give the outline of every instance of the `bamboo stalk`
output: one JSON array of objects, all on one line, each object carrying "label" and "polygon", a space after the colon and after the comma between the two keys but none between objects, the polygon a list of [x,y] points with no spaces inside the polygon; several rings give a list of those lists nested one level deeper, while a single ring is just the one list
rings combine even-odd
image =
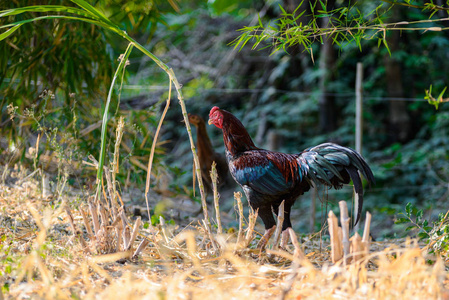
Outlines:
[{"label": "bamboo stalk", "polygon": [[178,81],[176,77],[172,68],[169,68],[164,64],[156,57],[151,53],[144,48],[139,48],[140,45],[136,45],[137,48],[143,52],[148,55],[162,68],[166,71],[173,83],[178,94],[179,105],[181,106],[182,113],[184,121],[188,135],[195,164],[196,170],[196,175],[200,191],[203,208],[204,213],[208,223],[210,223],[208,219],[207,212],[206,196],[202,179],[199,159],[196,150],[189,121],[188,120],[188,115],[182,93],[181,86]]}]

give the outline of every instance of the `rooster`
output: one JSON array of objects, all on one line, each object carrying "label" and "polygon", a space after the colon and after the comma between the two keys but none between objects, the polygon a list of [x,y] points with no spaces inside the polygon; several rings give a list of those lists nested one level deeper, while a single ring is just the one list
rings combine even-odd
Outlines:
[{"label": "rooster", "polygon": [[198,157],[200,165],[201,175],[206,192],[209,193],[212,191],[212,182],[210,174],[211,168],[214,161],[216,162],[216,166],[218,178],[218,185],[219,187],[226,183],[229,171],[225,156],[216,152],[215,152],[208,135],[204,119],[197,115],[193,114],[189,114],[189,122],[195,126],[197,131],[197,139],[196,148],[198,152]]},{"label": "rooster", "polygon": [[282,232],[281,247],[285,248],[288,237],[292,233],[290,216],[291,208],[298,197],[306,192],[312,187],[320,183],[338,189],[352,180],[357,197],[358,210],[355,225],[360,220],[363,202],[363,186],[359,172],[367,179],[370,184],[375,182],[372,171],[362,156],[353,150],[333,143],[325,143],[305,150],[298,154],[288,154],[266,150],[256,147],[247,131],[241,122],[232,114],[215,106],[210,110],[208,125],[213,124],[223,131],[223,138],[226,150],[226,156],[230,172],[235,181],[241,186],[251,207],[257,211],[265,226],[265,232],[257,247],[263,249],[275,230],[276,224],[273,212],[277,215],[279,206],[284,200],[284,220],[282,226]]}]

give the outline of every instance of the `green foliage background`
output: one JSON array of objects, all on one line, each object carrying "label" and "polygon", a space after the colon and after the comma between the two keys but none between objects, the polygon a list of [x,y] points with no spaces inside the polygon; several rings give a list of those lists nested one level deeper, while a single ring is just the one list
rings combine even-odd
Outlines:
[{"label": "green foliage background", "polygon": [[[368,159],[377,179],[377,185],[366,192],[366,209],[386,217],[377,219],[378,235],[393,235],[400,231],[391,230],[395,215],[409,202],[424,209],[429,218],[436,217],[444,208],[448,193],[449,108],[443,103],[437,111],[424,100],[425,92],[431,84],[436,95],[448,85],[449,54],[447,50],[449,43],[448,31],[401,31],[396,48],[380,45],[377,38],[333,44],[335,59],[329,70],[333,79],[326,83],[326,92],[335,98],[335,129],[325,133],[320,127],[320,78],[325,75],[320,67],[322,40],[313,41],[308,50],[294,44],[273,54],[274,47],[267,38],[257,50],[251,50],[250,43],[236,52],[230,44],[243,32],[236,31],[244,27],[271,24],[281,17],[288,2],[240,1],[176,2],[103,0],[91,2],[124,30],[174,69],[183,87],[189,111],[207,118],[211,106],[217,105],[230,111],[240,118],[260,146],[269,148],[268,137],[272,133],[279,139],[278,150],[294,153],[321,142],[330,140],[354,148],[355,80],[356,63],[360,61],[364,63],[364,156]],[[94,25],[64,20],[45,20],[35,24],[27,24],[0,44],[1,150],[5,161],[11,161],[11,141],[20,146],[20,160],[26,161],[25,149],[35,144],[37,133],[60,129],[53,137],[65,149],[70,148],[79,162],[90,154],[98,155],[99,127],[85,133],[87,128],[101,119],[101,113],[118,57],[126,49],[126,42]],[[161,108],[159,104],[166,99],[167,84],[166,75],[155,65],[134,51],[131,55],[121,92],[117,91],[112,105],[115,116],[110,120],[113,129],[119,115],[125,115],[127,120],[123,154],[122,167],[131,171],[131,181],[137,185],[144,183],[144,173],[132,157],[145,164]],[[165,144],[159,146],[156,157],[157,169],[171,172],[173,179],[170,189],[184,193],[183,187],[191,184],[191,158],[188,141],[179,108],[174,104],[169,111],[162,135]],[[433,13],[419,8],[401,7],[392,10],[389,3],[378,1],[358,1],[356,8],[363,15],[367,15],[381,5],[380,11],[384,22],[417,21],[447,17],[446,9]],[[406,138],[397,139],[397,132],[389,127],[391,101],[403,101],[411,132]],[[393,62],[400,67],[401,99],[397,99],[387,87],[389,79],[387,67]],[[68,1],[1,1],[0,10],[26,5],[53,4],[73,5]],[[350,187],[339,191],[328,191],[329,205],[351,197]],[[218,151],[224,151],[219,131],[210,128],[209,132]],[[310,195],[305,195],[296,205],[299,212],[309,210]],[[18,116],[11,121],[8,104],[17,107]],[[347,1],[334,1],[336,9],[348,6]],[[388,44],[395,34],[386,30],[385,40]],[[446,26],[448,21],[438,22],[424,26]],[[9,17],[0,19],[3,24],[17,19]],[[306,231],[304,222],[297,222],[301,231]],[[48,137],[46,150],[54,149]],[[122,181],[126,180],[127,174],[120,174]],[[111,139],[108,147],[114,147]],[[70,152],[60,151],[63,156]]]}]

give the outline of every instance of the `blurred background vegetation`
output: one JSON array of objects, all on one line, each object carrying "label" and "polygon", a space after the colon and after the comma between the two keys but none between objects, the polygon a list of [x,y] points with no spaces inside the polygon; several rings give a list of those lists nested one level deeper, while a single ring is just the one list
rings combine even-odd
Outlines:
[{"label": "blurred background vegetation", "polygon": [[[355,43],[334,44],[329,40],[312,44],[309,52],[297,45],[272,53],[273,47],[261,47],[256,50],[246,46],[237,51],[229,44],[240,35],[239,29],[278,19],[283,11],[293,12],[301,2],[296,0],[269,1],[219,0],[179,2],[175,0],[161,1],[90,0],[92,4],[173,69],[182,85],[188,111],[207,119],[210,108],[215,105],[230,111],[242,120],[258,146],[293,153],[325,141],[331,141],[354,148],[355,114],[355,78],[357,61],[363,63],[364,121],[363,153],[372,167],[378,183],[366,192],[365,208],[375,214],[373,227],[378,237],[403,236],[404,232],[399,225],[393,228],[394,221],[408,202],[423,209],[425,218],[434,221],[440,212],[446,211],[449,192],[449,106],[442,104],[437,110],[424,99],[430,86],[437,95],[449,84],[449,31],[386,31],[389,49],[379,44],[377,39],[361,40],[361,48]],[[22,26],[17,32],[0,43],[0,159],[3,164],[15,165],[18,161],[33,166],[35,157],[27,150],[39,141],[39,167],[50,168],[47,157],[55,157],[59,163],[70,160],[79,163],[90,155],[98,156],[102,112],[112,75],[127,44],[124,40],[90,24],[64,20],[44,20]],[[133,52],[121,90],[116,91],[108,134],[111,153],[114,146],[114,129],[119,117],[125,115],[126,122],[119,179],[125,186],[134,185],[143,190],[146,166],[154,132],[168,92],[168,78],[162,70],[146,57]],[[162,134],[155,158],[154,185],[172,192],[191,194],[192,156],[180,109],[174,102],[162,127]],[[387,2],[361,0],[351,4],[363,14],[368,14],[380,4],[384,23],[448,18],[448,8],[433,12],[419,8],[392,5]],[[86,186],[95,177],[92,169],[73,166],[64,170],[75,184]],[[72,5],[70,1],[1,0],[0,9],[43,4]],[[351,187],[338,191],[327,191],[318,195],[321,200],[328,198],[331,207],[340,200],[351,198]],[[296,203],[296,211],[309,212],[312,194],[308,193]],[[218,130],[208,128],[215,147],[223,152],[223,142]],[[299,11],[307,10],[299,20],[305,24],[309,22],[311,0],[303,1]],[[308,219],[297,220],[296,230],[309,232]],[[346,7],[349,1],[328,1],[328,7]],[[20,15],[0,19],[3,25],[28,16]],[[322,209],[318,209],[314,230],[320,229]],[[423,25],[449,27],[448,20]],[[442,7],[449,7],[444,1],[430,1]]]}]

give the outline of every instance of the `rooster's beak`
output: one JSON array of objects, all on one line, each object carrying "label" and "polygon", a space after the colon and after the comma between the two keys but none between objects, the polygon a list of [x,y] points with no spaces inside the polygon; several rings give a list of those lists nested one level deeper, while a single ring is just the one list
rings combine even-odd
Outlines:
[{"label": "rooster's beak", "polygon": [[213,123],[213,122],[210,118],[208,121],[208,125],[212,125]]}]

